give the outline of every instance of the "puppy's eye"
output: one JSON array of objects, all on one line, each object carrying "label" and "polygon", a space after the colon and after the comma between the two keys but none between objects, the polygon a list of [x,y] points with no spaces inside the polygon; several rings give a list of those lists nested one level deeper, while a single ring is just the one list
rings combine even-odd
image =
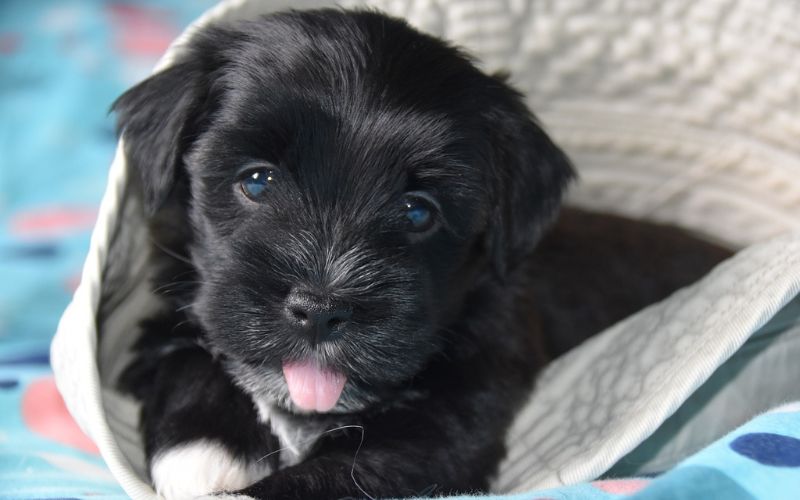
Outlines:
[{"label": "puppy's eye", "polygon": [[407,193],[402,202],[403,212],[406,222],[407,231],[418,233],[426,232],[434,228],[437,222],[437,216],[438,210],[434,201],[427,195],[420,193]]},{"label": "puppy's eye", "polygon": [[277,172],[273,169],[265,167],[247,171],[240,182],[242,192],[250,199],[255,200],[267,193],[274,186],[277,181]]}]

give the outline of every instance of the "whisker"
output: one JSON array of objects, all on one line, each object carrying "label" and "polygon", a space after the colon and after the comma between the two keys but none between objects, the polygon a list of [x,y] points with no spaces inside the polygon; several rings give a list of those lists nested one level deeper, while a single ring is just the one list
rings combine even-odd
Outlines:
[{"label": "whisker", "polygon": [[183,320],[174,325],[172,331],[171,329],[171,333],[174,333],[178,330],[177,329],[186,324],[190,323],[191,321],[190,319],[186,319],[184,320]]},{"label": "whisker", "polygon": [[187,304],[186,304],[175,309],[175,312],[181,312],[186,310],[198,304],[196,303],[198,302],[192,302]]},{"label": "whisker", "polygon": [[363,426],[358,425],[351,426],[349,427],[359,428],[361,431],[361,438],[358,446],[354,454],[353,461],[351,468],[351,478],[356,487],[367,497],[371,500],[376,500],[376,498],[369,494],[358,482],[355,477],[355,468],[358,455],[362,447],[365,437],[365,431]]},{"label": "whisker", "polygon": [[176,287],[180,285],[200,285],[206,283],[203,281],[174,281],[172,282],[163,284],[153,290],[153,293],[159,293],[163,291],[171,292],[170,287]]},{"label": "whisker", "polygon": [[194,267],[194,263],[190,261],[188,257],[182,256],[178,254],[172,250],[166,247],[153,238],[151,236],[150,242],[156,247],[166,254],[178,260],[188,264]]}]

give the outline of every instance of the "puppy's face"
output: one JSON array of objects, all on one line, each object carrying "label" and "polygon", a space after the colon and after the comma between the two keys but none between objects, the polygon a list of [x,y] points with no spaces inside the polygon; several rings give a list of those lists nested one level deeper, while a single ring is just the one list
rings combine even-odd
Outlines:
[{"label": "puppy's face", "polygon": [[297,412],[352,412],[397,396],[397,391],[458,336],[449,327],[465,312],[464,300],[479,282],[507,272],[529,252],[543,224],[550,219],[571,172],[566,159],[535,124],[516,93],[501,81],[478,72],[458,51],[399,22],[374,13],[331,11],[279,14],[255,22],[203,32],[177,64],[127,92],[116,104],[130,162],[141,174],[145,202],[153,214],[166,202],[182,206],[194,234],[189,248],[199,281],[192,310],[213,350],[224,358],[233,377],[255,397]]}]

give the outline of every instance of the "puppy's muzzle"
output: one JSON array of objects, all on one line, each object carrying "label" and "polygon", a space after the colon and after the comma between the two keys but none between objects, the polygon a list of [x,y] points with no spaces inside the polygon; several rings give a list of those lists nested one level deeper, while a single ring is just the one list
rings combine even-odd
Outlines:
[{"label": "puppy's muzzle", "polygon": [[294,289],[290,292],[286,299],[285,312],[288,324],[297,334],[302,336],[313,345],[329,340],[335,339],[341,332],[345,325],[352,315],[352,306],[342,301],[337,301],[325,296],[316,294],[303,290]]}]

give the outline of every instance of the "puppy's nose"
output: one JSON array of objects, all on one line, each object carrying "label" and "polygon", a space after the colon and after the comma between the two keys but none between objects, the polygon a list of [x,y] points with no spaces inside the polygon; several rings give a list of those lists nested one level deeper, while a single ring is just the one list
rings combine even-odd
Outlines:
[{"label": "puppy's nose", "polygon": [[345,322],[349,320],[352,314],[352,308],[347,304],[301,290],[294,290],[287,296],[285,311],[289,322],[298,332],[307,337],[310,342],[317,343],[330,339],[340,331]]}]

